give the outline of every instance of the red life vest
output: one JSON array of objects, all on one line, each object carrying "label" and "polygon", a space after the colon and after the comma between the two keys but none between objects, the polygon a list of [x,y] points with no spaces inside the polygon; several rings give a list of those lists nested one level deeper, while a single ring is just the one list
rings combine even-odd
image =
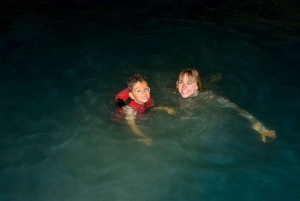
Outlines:
[{"label": "red life vest", "polygon": [[120,92],[116,95],[115,100],[117,104],[119,111],[122,114],[124,114],[122,108],[123,106],[127,105],[131,107],[135,110],[138,112],[136,113],[142,113],[149,109],[152,105],[152,99],[151,94],[148,100],[145,104],[145,106],[141,105],[138,103],[137,103],[129,97],[129,90],[130,89],[126,88]]}]

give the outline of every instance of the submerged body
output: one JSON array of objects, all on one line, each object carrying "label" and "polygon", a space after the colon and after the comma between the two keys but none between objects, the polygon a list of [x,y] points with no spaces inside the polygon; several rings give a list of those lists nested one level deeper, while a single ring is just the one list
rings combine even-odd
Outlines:
[{"label": "submerged body", "polygon": [[176,88],[179,93],[183,99],[190,99],[193,101],[180,101],[186,103],[183,105],[181,104],[182,107],[186,112],[189,115],[193,109],[192,105],[196,106],[199,102],[198,97],[201,99],[216,100],[223,106],[236,110],[239,114],[247,119],[251,124],[252,128],[261,134],[262,140],[264,142],[266,142],[266,137],[276,138],[275,132],[267,129],[263,126],[264,125],[249,113],[223,97],[218,96],[211,91],[207,91],[201,84],[201,79],[199,74],[197,70],[191,69],[185,69],[179,74],[178,79],[176,83]]},{"label": "submerged body", "polygon": [[[135,122],[136,115],[144,112],[148,110],[152,107],[153,103],[152,98],[150,94],[150,87],[149,87],[145,76],[139,75],[134,75],[128,79],[127,83],[128,87],[117,94],[115,98],[116,103],[120,114],[125,116],[127,123],[131,128],[134,134],[140,137],[139,141],[144,141],[147,145],[151,145],[152,139],[143,134],[137,126]],[[174,114],[176,112],[171,108],[160,106],[158,106],[154,109],[165,110],[170,114]]]}]

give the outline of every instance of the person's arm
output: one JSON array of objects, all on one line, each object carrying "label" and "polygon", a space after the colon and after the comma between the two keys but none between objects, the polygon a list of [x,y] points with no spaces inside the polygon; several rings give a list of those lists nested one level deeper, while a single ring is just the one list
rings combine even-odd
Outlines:
[{"label": "person's arm", "polygon": [[269,130],[259,121],[253,116],[243,109],[239,108],[238,106],[231,102],[226,99],[222,98],[218,98],[219,101],[223,104],[238,111],[240,115],[246,118],[251,124],[252,128],[261,134],[262,140],[264,142],[266,142],[266,137],[269,137],[274,139],[276,138],[276,134],[275,131]]},{"label": "person's arm", "polygon": [[154,110],[161,110],[165,111],[170,114],[173,115],[177,112],[172,108],[163,106],[155,106],[151,108]]},{"label": "person's arm", "polygon": [[129,106],[126,106],[122,107],[122,108],[125,115],[125,120],[126,118],[127,123],[130,127],[132,130],[134,134],[135,134],[142,138],[141,139],[137,141],[144,141],[149,147],[152,143],[152,139],[143,134],[139,129],[135,123],[135,116],[137,113],[134,109]]}]

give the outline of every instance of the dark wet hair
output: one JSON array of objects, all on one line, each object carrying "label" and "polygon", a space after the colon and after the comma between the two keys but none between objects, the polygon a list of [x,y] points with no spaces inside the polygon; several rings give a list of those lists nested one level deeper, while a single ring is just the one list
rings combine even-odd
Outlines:
[{"label": "dark wet hair", "polygon": [[131,92],[133,87],[137,82],[142,82],[140,83],[144,82],[147,82],[146,77],[147,76],[137,74],[133,76],[128,79],[127,83],[129,91]]}]

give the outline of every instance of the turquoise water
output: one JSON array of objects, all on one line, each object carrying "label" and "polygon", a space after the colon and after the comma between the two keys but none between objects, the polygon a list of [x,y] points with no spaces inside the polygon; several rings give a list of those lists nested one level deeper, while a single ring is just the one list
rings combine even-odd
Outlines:
[{"label": "turquoise water", "polygon": [[[244,24],[236,18],[236,7],[228,8],[215,2],[210,4],[185,4],[174,6],[172,2],[123,5],[108,4],[103,6],[91,3],[57,5],[49,1],[49,8],[47,2],[40,2],[31,7],[20,3],[13,18],[8,14],[1,14],[10,22],[1,36],[1,73],[0,104],[1,108],[0,147],[0,200],[26,201],[41,200],[188,200],[299,200],[300,173],[299,168],[299,111],[300,105],[299,82],[299,40],[296,29],[287,26],[288,22],[274,24],[270,23],[260,24],[254,19],[252,24]],[[256,117],[270,129],[275,130],[278,136],[276,140],[268,139],[264,144],[245,118],[241,117],[232,109],[221,107],[214,102],[205,101],[195,107],[189,119],[185,110],[181,108],[179,95],[172,92],[178,73],[185,68],[195,68],[201,73],[204,85],[217,94],[227,98]],[[146,74],[155,104],[173,106],[177,112],[174,116],[158,111],[151,111],[138,118],[137,124],[142,132],[153,139],[152,146],[147,146],[134,135],[122,119],[115,118],[113,113],[115,109],[114,96],[126,86],[127,79],[135,73]],[[218,82],[211,82],[210,76],[217,73],[223,76]],[[196,9],[203,8],[205,13]],[[220,22],[218,16],[224,16]],[[190,15],[198,13],[197,17]]]}]

